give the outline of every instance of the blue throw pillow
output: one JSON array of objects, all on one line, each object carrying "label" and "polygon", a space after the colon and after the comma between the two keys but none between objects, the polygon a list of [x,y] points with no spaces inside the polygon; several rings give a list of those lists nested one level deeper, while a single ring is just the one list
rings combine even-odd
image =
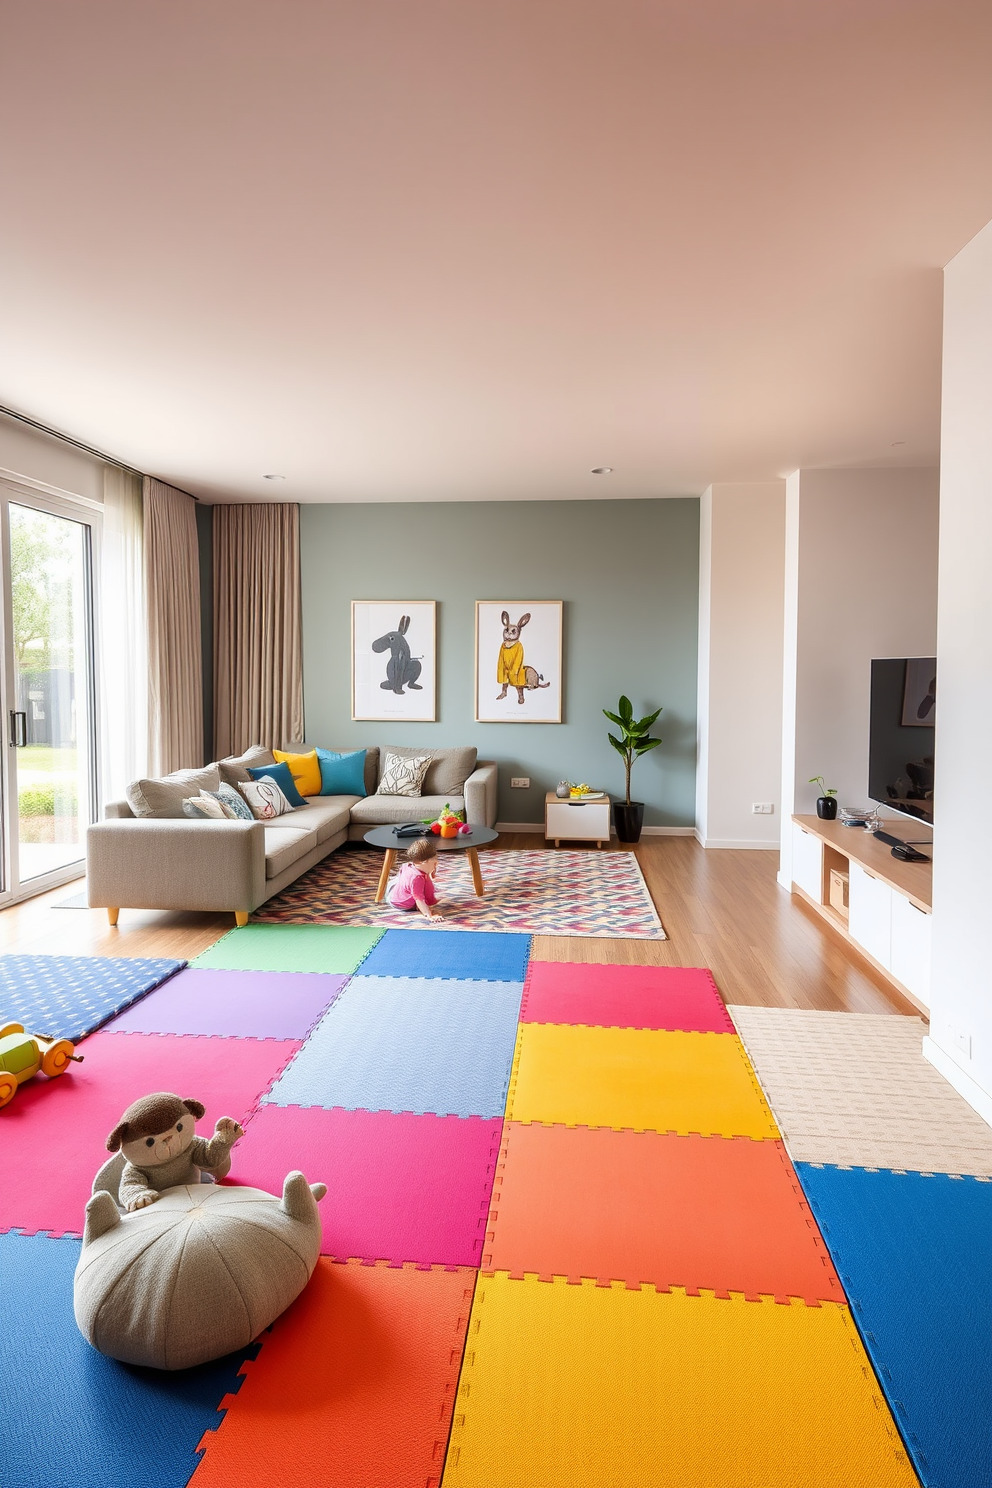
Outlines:
[{"label": "blue throw pillow", "polygon": [[306,804],[304,797],[300,794],[296,786],[288,763],[281,762],[277,764],[248,768],[248,774],[256,781],[267,777],[273,780],[279,787],[292,807],[300,807]]},{"label": "blue throw pillow", "polygon": [[317,748],[316,752],[320,766],[322,795],[355,795],[361,797],[366,796],[365,777],[365,749],[345,754]]}]

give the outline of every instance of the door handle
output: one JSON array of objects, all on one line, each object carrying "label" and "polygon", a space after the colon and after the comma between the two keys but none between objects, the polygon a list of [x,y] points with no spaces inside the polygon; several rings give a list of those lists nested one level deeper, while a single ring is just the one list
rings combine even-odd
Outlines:
[{"label": "door handle", "polygon": [[26,712],[10,710],[9,716],[10,728],[9,742],[11,747],[22,748],[27,745],[27,721]]}]

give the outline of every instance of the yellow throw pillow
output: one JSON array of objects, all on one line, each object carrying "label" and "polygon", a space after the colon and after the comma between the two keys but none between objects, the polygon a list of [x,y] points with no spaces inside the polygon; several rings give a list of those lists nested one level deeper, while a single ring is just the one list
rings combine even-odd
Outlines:
[{"label": "yellow throw pillow", "polygon": [[319,760],[315,749],[307,754],[290,754],[272,750],[276,761],[287,763],[299,793],[305,797],[320,795],[322,783]]}]

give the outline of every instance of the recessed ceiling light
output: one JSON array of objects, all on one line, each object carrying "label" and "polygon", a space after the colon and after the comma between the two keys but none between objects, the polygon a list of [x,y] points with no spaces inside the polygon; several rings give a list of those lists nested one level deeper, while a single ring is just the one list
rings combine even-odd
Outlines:
[{"label": "recessed ceiling light", "polygon": [[612,473],[612,467],[596,467],[591,470],[591,473],[598,475],[603,475]]},{"label": "recessed ceiling light", "polygon": [[262,477],[269,481],[283,481],[287,478],[282,474],[266,474]]}]

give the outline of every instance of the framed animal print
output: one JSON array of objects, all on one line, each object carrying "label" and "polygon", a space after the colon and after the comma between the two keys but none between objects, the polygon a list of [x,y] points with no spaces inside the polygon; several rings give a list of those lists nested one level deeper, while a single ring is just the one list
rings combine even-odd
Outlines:
[{"label": "framed animal print", "polygon": [[352,601],[352,716],[353,720],[404,721],[436,721],[436,601]]},{"label": "framed animal print", "polygon": [[476,602],[476,720],[480,722],[517,723],[560,723],[562,719],[562,601],[495,600]]}]

